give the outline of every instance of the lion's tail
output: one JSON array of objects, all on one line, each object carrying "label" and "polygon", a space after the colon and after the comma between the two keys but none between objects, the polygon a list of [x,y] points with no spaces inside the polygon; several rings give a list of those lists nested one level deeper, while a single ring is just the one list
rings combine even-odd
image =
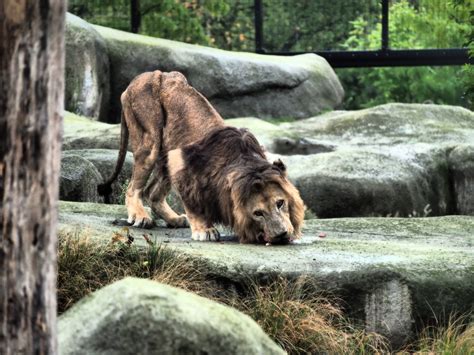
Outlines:
[{"label": "lion's tail", "polygon": [[105,183],[98,185],[98,191],[99,195],[104,196],[105,203],[110,203],[110,197],[112,190],[111,185],[117,178],[123,166],[126,157],[128,142],[129,135],[128,128],[126,124],[123,110],[122,109],[121,118],[121,136],[120,147],[117,161],[114,173],[109,178]]}]

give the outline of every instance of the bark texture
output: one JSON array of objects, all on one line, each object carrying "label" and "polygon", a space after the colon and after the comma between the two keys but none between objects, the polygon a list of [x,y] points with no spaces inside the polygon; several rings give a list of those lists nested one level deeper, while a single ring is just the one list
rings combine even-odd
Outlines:
[{"label": "bark texture", "polygon": [[1,0],[0,6],[0,229],[0,354],[56,354],[56,235],[58,184],[62,122],[64,82],[64,29],[65,6],[64,0]]}]

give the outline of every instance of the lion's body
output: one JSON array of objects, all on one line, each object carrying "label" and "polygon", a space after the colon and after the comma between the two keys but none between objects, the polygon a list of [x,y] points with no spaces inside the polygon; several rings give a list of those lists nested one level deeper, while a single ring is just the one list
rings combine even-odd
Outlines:
[{"label": "lion's body", "polygon": [[[193,239],[203,240],[212,238],[217,239],[219,235],[212,225],[219,223],[232,227],[238,234],[241,242],[255,242],[262,236],[261,241],[270,241],[275,233],[293,238],[298,236],[303,217],[304,207],[297,191],[287,180],[283,164],[271,164],[266,160],[263,150],[253,135],[247,131],[225,126],[224,120],[204,97],[188,84],[183,75],[177,72],[165,73],[157,71],[143,74],[134,79],[121,97],[123,110],[122,119],[122,140],[116,172],[102,188],[108,188],[120,170],[125,154],[129,135],[135,162],[132,176],[126,195],[126,202],[130,223],[140,227],[151,227],[153,222],[143,206],[142,197],[146,198],[153,211],[173,227],[185,227],[188,219],[191,226]],[[283,200],[288,201],[288,207],[278,207],[278,214],[272,210],[271,223],[267,221],[264,227],[258,227],[258,217],[253,221],[247,217],[253,207],[249,205],[249,201],[264,205]],[[175,213],[165,201],[172,184],[183,202],[187,217]]]}]

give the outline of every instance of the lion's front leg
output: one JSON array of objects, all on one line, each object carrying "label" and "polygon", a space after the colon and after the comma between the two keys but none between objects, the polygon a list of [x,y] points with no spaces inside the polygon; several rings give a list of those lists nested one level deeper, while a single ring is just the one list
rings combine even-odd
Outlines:
[{"label": "lion's front leg", "polygon": [[220,234],[217,229],[212,226],[212,225],[205,221],[200,217],[194,214],[185,208],[187,217],[191,228],[192,234],[191,239],[199,241],[207,241],[209,240],[216,241],[220,240]]},{"label": "lion's front leg", "polygon": [[150,228],[154,225],[153,221],[145,209],[142,202],[141,194],[141,190],[134,189],[131,183],[126,194],[126,201],[125,201],[128,213],[128,223],[133,225],[134,227],[145,228]]}]

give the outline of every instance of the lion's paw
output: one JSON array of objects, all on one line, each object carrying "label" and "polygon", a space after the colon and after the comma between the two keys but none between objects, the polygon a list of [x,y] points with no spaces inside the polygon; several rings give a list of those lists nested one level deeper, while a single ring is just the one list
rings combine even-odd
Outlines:
[{"label": "lion's paw", "polygon": [[141,218],[137,218],[134,220],[133,227],[148,229],[152,228],[154,226],[154,222],[151,218],[147,217],[143,217]]},{"label": "lion's paw", "polygon": [[167,221],[167,226],[171,228],[185,228],[189,227],[189,223],[187,219],[186,215],[183,214],[178,217],[172,219]]},{"label": "lion's paw", "polygon": [[209,228],[202,231],[194,231],[192,234],[192,238],[193,240],[202,241],[219,241],[220,239],[220,234],[216,228]]}]

